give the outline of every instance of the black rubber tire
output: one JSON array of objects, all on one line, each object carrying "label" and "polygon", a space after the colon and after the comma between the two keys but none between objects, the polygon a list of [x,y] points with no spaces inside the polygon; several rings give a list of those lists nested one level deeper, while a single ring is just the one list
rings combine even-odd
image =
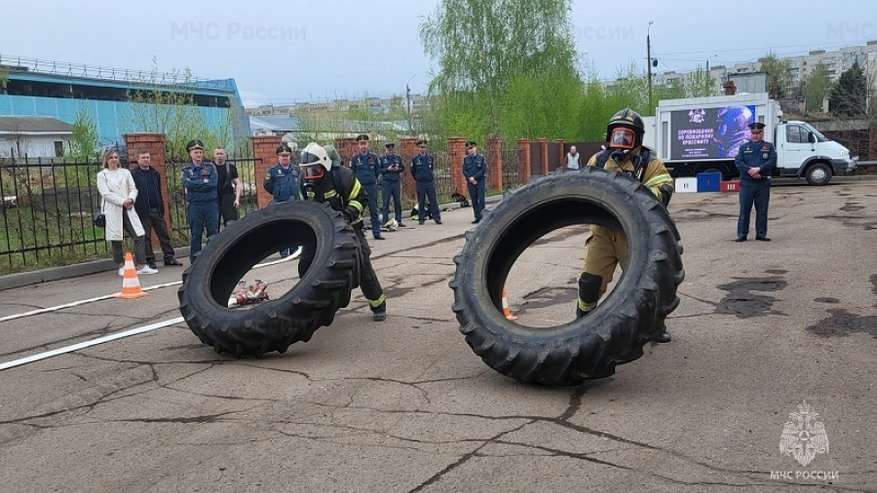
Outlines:
[{"label": "black rubber tire", "polygon": [[[563,172],[535,179],[525,186],[509,193],[475,228],[467,232],[463,251],[454,259],[458,267],[450,286],[454,292],[454,309],[467,343],[487,365],[503,374],[521,381],[549,385],[576,385],[586,380],[613,375],[616,365],[640,358],[644,344],[655,339],[664,329],[664,318],[678,306],[676,288],[684,279],[678,231],[666,210],[648,189],[626,175],[586,166],[578,172]],[[613,291],[586,317],[553,328],[530,328],[507,320],[502,314],[502,290],[509,272],[519,255],[532,243],[549,232],[568,225],[597,224],[623,230],[629,240],[628,265]],[[569,306],[571,318],[575,306]]]},{"label": "black rubber tire", "polygon": [[[822,186],[827,185],[830,181],[833,174],[831,168],[826,164],[821,162],[810,165],[805,172],[805,177],[809,185]],[[818,177],[813,175],[819,175],[821,170],[822,174],[823,175]]]},{"label": "black rubber tire", "polygon": [[[309,340],[318,327],[331,324],[337,311],[349,302],[357,256],[357,241],[354,230],[348,225],[340,213],[327,205],[306,200],[271,206],[248,214],[243,218],[232,223],[206,245],[194,264],[183,273],[183,282],[178,292],[181,312],[188,326],[201,341],[213,347],[217,353],[227,352],[236,357],[259,357],[270,351],[285,352],[291,343]],[[291,244],[314,249],[315,257],[308,270],[291,290],[277,298],[262,302],[247,310],[227,309],[227,302],[239,279],[257,263],[283,246]]]}]

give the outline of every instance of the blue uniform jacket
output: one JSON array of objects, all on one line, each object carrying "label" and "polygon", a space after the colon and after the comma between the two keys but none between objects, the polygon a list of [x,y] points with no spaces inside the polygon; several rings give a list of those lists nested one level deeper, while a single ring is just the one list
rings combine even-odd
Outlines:
[{"label": "blue uniform jacket", "polygon": [[[396,155],[385,155],[380,160],[380,173],[382,174],[384,182],[399,182],[401,174],[404,170],[404,165],[400,156]],[[390,170],[390,166],[396,166],[397,170]]]},{"label": "blue uniform jacket", "polygon": [[484,156],[480,154],[477,154],[473,156],[465,156],[463,163],[463,174],[467,181],[470,177],[474,177],[478,181],[479,185],[483,181],[486,169],[486,165]]},{"label": "blue uniform jacket", "polygon": [[378,156],[371,152],[364,154],[358,152],[351,160],[351,168],[359,182],[363,185],[369,185],[376,184],[380,169]]},{"label": "blue uniform jacket", "polygon": [[424,183],[430,183],[434,181],[434,157],[428,153],[423,155],[419,154],[415,155],[412,159],[411,171],[412,175],[417,182]]},{"label": "blue uniform jacket", "polygon": [[300,167],[291,163],[286,170],[278,163],[268,169],[263,180],[263,187],[267,192],[272,194],[274,202],[277,203],[300,199]]},{"label": "blue uniform jacket", "polygon": [[[756,144],[750,141],[740,146],[738,153],[735,158],[735,166],[739,171],[741,181],[756,182],[763,182],[769,180],[770,175],[777,165],[777,155],[775,147],[772,143],[765,141]],[[758,168],[762,178],[756,179],[748,175],[748,170],[751,168]]]},{"label": "blue uniform jacket", "polygon": [[206,161],[202,161],[198,167],[191,161],[183,168],[182,175],[182,180],[186,193],[188,203],[216,203],[218,199],[217,189],[218,179],[218,173],[212,162]]}]

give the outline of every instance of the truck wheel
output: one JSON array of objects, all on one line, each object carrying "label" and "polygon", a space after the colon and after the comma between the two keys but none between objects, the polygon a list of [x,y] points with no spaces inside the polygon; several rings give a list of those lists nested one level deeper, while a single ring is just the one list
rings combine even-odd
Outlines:
[{"label": "truck wheel", "polygon": [[831,179],[832,175],[832,171],[830,167],[823,163],[814,163],[807,168],[805,175],[807,182],[811,185],[819,185],[817,186],[827,185]]},{"label": "truck wheel", "polygon": [[[295,201],[269,207],[253,212],[234,222],[208,243],[194,264],[184,272],[182,285],[178,292],[181,313],[192,332],[218,353],[227,352],[236,357],[251,356],[257,358],[270,351],[285,352],[291,343],[309,340],[317,328],[331,323],[337,310],[349,302],[358,245],[354,230],[346,223],[341,214],[328,205],[307,201]],[[249,310],[227,309],[227,300],[238,282],[256,263],[290,243],[316,252],[309,269],[292,289],[279,297],[255,305]],[[296,269],[281,263],[279,269]]]},{"label": "truck wheel", "polygon": [[[563,173],[535,179],[523,187],[511,192],[472,230],[468,231],[462,252],[455,257],[456,271],[450,285],[454,292],[453,310],[468,344],[487,365],[503,374],[521,381],[550,385],[576,385],[586,380],[612,375],[616,365],[635,360],[643,354],[642,345],[655,339],[663,329],[665,317],[678,306],[677,285],[684,280],[678,231],[666,210],[643,185],[625,175],[585,166],[579,173]],[[587,316],[559,326],[548,328],[526,327],[507,320],[502,313],[502,292],[507,276],[519,255],[532,243],[549,232],[575,224],[597,224],[624,231],[629,241],[628,265],[613,291]],[[571,317],[575,307],[571,305],[569,310]]]}]

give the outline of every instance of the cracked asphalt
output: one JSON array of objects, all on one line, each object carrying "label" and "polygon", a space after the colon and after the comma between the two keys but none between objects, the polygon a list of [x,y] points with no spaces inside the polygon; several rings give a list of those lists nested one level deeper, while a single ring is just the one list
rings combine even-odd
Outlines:
[{"label": "cracked asphalt", "polygon": [[[9,492],[465,492],[626,491],[670,492],[733,491],[877,491],[877,430],[874,417],[877,338],[877,180],[835,179],[828,187],[776,184],[771,199],[769,234],[773,241],[735,243],[736,194],[677,194],[670,208],[684,240],[686,280],[680,287],[681,306],[667,319],[673,343],[646,347],[642,359],[618,367],[616,375],[572,388],[549,388],[520,384],[489,369],[468,349],[450,307],[453,297],[448,285],[471,218],[471,208],[444,213],[442,226],[430,223],[387,234],[388,241],[372,242],[374,263],[389,299],[389,320],[373,323],[361,293],[309,342],[294,344],[286,354],[239,361],[213,352],[181,324],[0,371],[0,484]],[[136,300],[108,300],[0,323],[0,363],[112,333],[178,317],[175,286]],[[509,305],[521,323],[541,328],[571,320],[585,229],[566,228],[539,240],[519,258],[507,283]],[[110,272],[1,292],[0,317],[119,291],[120,277]],[[831,446],[805,467],[779,451],[782,429],[802,400],[810,404],[824,425]],[[275,293],[290,285],[291,262],[257,271]],[[158,275],[139,277],[144,287],[178,280],[182,270],[165,268]],[[830,477],[793,477],[801,473],[836,473]]]}]

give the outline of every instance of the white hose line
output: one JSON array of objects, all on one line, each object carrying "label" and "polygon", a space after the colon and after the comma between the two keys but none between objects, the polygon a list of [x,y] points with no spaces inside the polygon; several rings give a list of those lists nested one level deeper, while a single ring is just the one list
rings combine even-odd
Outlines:
[{"label": "white hose line", "polygon": [[121,332],[116,333],[109,335],[42,353],[37,354],[4,363],[0,363],[0,371],[45,359],[55,356],[72,352],[119,339],[155,330],[180,323],[184,321],[183,317],[176,318]]},{"label": "white hose line", "polygon": [[[43,308],[21,313],[0,317],[0,323],[40,314],[52,312],[98,301],[114,298],[118,293],[111,294],[83,300],[76,301],[51,307]],[[303,251],[300,245],[296,252],[287,257],[255,265],[253,268],[259,268],[273,265],[293,260],[299,257]],[[142,288],[143,292],[182,284],[182,281],[171,282]]]}]

